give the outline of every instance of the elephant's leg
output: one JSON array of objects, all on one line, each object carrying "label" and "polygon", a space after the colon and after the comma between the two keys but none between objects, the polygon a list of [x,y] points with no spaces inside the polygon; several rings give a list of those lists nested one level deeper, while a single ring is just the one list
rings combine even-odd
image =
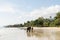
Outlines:
[{"label": "elephant's leg", "polygon": [[28,33],[28,30],[27,31]]},{"label": "elephant's leg", "polygon": [[29,31],[30,33],[30,28]]},{"label": "elephant's leg", "polygon": [[27,33],[29,31],[28,27],[27,29]]}]

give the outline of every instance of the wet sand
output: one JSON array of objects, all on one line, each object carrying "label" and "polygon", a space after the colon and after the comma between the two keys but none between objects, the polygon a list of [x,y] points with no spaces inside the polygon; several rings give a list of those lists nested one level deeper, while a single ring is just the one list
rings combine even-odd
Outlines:
[{"label": "wet sand", "polygon": [[42,28],[37,28],[35,27],[33,32],[25,32],[27,31],[19,28],[4,28],[0,29],[0,40],[60,40],[60,28],[55,28],[57,27],[51,28],[50,27],[48,28],[45,27],[45,28],[40,27]]}]

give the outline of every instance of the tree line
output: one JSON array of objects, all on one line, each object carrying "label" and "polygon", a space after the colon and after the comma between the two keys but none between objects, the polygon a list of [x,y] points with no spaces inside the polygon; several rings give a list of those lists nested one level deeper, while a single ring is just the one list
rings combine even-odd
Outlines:
[{"label": "tree line", "polygon": [[28,26],[37,27],[59,27],[60,25],[60,12],[56,13],[56,15],[53,19],[51,15],[49,18],[40,17],[35,20],[28,21],[23,24],[17,24],[5,26],[6,27],[30,27]]}]

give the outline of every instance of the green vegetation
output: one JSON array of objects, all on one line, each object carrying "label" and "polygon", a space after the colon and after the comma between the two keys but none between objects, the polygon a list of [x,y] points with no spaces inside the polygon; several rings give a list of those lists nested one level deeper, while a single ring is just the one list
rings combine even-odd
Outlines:
[{"label": "green vegetation", "polygon": [[9,25],[5,27],[26,27],[30,26],[35,27],[59,27],[60,25],[60,13],[59,11],[53,19],[50,15],[50,18],[46,18],[40,17],[39,18],[35,20],[27,21],[26,23],[22,24]]}]

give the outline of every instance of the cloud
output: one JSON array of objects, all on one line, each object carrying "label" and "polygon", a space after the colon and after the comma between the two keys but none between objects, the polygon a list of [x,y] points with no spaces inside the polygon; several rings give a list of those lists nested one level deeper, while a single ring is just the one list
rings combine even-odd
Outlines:
[{"label": "cloud", "polygon": [[[23,23],[27,21],[38,19],[37,18],[42,16],[42,17],[45,17],[48,18],[50,16],[54,17],[58,11],[60,11],[60,5],[53,5],[53,6],[49,6],[49,7],[40,7],[39,9],[33,9],[33,11],[30,12],[21,11],[21,9],[19,9],[15,5],[7,4],[6,6],[4,3],[3,5],[0,5],[0,13],[3,13],[3,14],[5,13],[10,15],[6,15],[4,17],[2,16],[2,18],[0,18],[1,20],[0,20],[0,25],[9,25],[9,24],[15,24],[16,23],[17,24],[17,23]],[[16,8],[15,7],[16,7]],[[1,16],[0,17],[1,17]],[[7,17],[6,17],[7,16]]]},{"label": "cloud", "polygon": [[34,20],[38,18],[38,17],[42,17],[49,18],[50,16],[54,17],[56,14],[56,13],[60,11],[60,5],[55,5],[47,7],[42,7],[38,9],[34,9],[34,10],[28,13],[23,14],[25,15],[20,16],[21,21],[23,18],[24,21],[22,22],[25,22],[29,20]]},{"label": "cloud", "polygon": [[55,16],[56,13],[60,11],[60,5],[53,5],[55,6],[43,7],[39,9],[34,10],[30,13],[32,17],[33,17],[37,18],[42,16],[45,17],[51,16]]},{"label": "cloud", "polygon": [[15,8],[16,6],[16,5],[9,3],[1,3],[0,6],[0,26],[12,24],[18,23],[16,19],[17,15],[16,17],[16,13],[22,13],[18,11],[20,10]]},{"label": "cloud", "polygon": [[14,8],[13,10],[12,6],[6,5],[0,5],[0,13],[14,13]]}]

